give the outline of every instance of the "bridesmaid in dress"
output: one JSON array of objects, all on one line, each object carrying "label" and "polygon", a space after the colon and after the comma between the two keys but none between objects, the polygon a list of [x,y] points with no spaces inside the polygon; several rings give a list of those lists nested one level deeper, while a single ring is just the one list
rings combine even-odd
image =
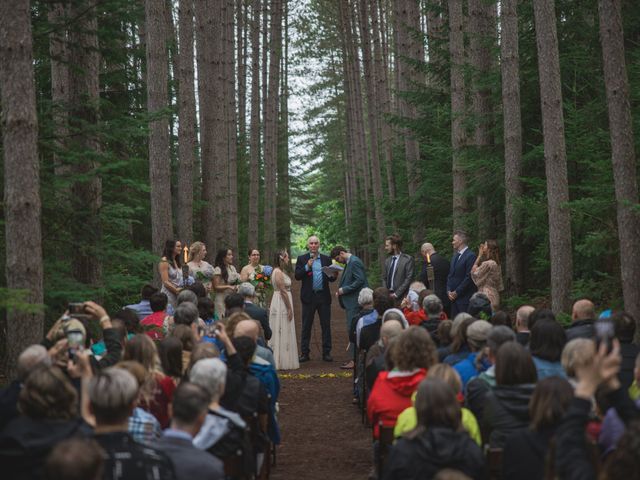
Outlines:
[{"label": "bridesmaid in dress", "polygon": [[500,263],[500,257],[498,243],[494,240],[487,240],[480,245],[479,252],[477,259],[471,270],[471,277],[478,288],[478,291],[487,295],[491,303],[492,309],[494,312],[498,310],[500,303],[500,296],[499,292],[503,290],[503,284]]},{"label": "bridesmaid in dress", "polygon": [[209,294],[212,290],[212,282],[214,271],[213,265],[204,260],[207,253],[206,245],[202,242],[196,240],[191,246],[189,250],[190,261],[188,263],[190,275],[196,280],[201,281]]},{"label": "bridesmaid in dress", "polygon": [[251,274],[257,269],[255,268],[261,267],[260,262],[261,255],[259,250],[254,248],[249,250],[248,254],[249,264],[245,265],[242,269],[240,273],[240,281],[245,282],[249,281]]},{"label": "bridesmaid in dress", "polygon": [[213,281],[213,289],[215,292],[215,308],[218,318],[222,319],[225,315],[225,306],[224,301],[226,296],[236,291],[236,285],[239,279],[239,276],[233,264],[233,253],[231,249],[223,249],[218,251],[214,262]]},{"label": "bridesmaid in dress", "polygon": [[166,240],[161,259],[158,265],[158,270],[161,278],[162,284],[161,292],[166,294],[171,305],[175,308],[178,294],[183,287],[183,276],[181,266],[181,253],[182,245],[179,240]]},{"label": "bridesmaid in dress", "polygon": [[273,351],[276,366],[277,370],[290,370],[299,368],[297,341],[295,328],[293,304],[291,289],[291,279],[284,271],[289,264],[289,256],[287,250],[280,250],[274,256],[274,270],[272,274],[272,284],[274,288],[274,293],[271,301],[269,318],[273,334],[269,343]]}]

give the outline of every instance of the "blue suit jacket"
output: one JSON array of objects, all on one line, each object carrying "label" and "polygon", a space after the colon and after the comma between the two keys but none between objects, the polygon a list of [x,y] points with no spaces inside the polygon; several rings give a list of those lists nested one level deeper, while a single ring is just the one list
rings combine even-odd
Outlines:
[{"label": "blue suit jacket", "polygon": [[477,291],[476,287],[470,276],[471,269],[477,258],[474,252],[468,247],[456,263],[455,260],[457,253],[452,257],[450,270],[447,279],[447,291],[454,291],[458,294],[455,303],[460,307],[465,307],[463,310],[466,311],[466,307],[468,305],[470,297]]},{"label": "blue suit jacket", "polygon": [[346,309],[356,309],[358,306],[358,297],[361,290],[368,286],[364,264],[358,257],[352,254],[341,276],[338,288],[342,288],[343,293],[339,298],[340,305]]}]

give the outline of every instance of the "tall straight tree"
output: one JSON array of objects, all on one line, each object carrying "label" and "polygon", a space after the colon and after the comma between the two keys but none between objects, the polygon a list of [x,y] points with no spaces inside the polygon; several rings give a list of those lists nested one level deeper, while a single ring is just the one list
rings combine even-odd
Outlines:
[{"label": "tall straight tree", "polygon": [[[640,323],[640,293],[638,289],[640,282],[640,221],[637,211],[638,198],[637,175],[633,130],[625,55],[623,28],[620,0],[599,0],[598,4],[604,73],[608,110],[614,180],[617,208],[618,233],[620,250],[621,276],[625,309]],[[640,329],[636,328],[636,340],[640,340]]]},{"label": "tall straight tree", "polygon": [[77,175],[71,187],[71,205],[74,210],[73,235],[78,243],[73,247],[72,268],[73,276],[78,281],[96,287],[100,285],[102,274],[102,267],[99,258],[99,252],[102,233],[100,214],[102,203],[102,182],[97,172],[98,164],[96,159],[100,152],[100,143],[94,130],[98,123],[99,115],[99,81],[100,55],[98,47],[98,29],[95,0],[84,0],[73,3],[70,16],[77,19],[70,27],[69,38],[69,64],[74,67],[70,69],[69,90],[69,123],[70,137],[68,145],[78,158],[73,165],[73,172]]},{"label": "tall straight tree", "polygon": [[[24,300],[31,305],[41,305],[43,301],[43,267],[41,222],[41,205],[39,189],[38,128],[33,64],[30,0],[6,0],[0,3],[0,61],[0,99],[2,107],[3,158],[4,164],[4,210],[6,257],[6,286],[12,290],[25,290],[27,294]],[[29,345],[39,343],[43,333],[43,315],[41,310],[36,313],[14,308],[7,308],[6,325],[7,329],[6,342],[7,368],[9,379],[15,376],[18,355]]]},{"label": "tall straight tree", "polygon": [[179,88],[178,108],[179,120],[178,130],[179,142],[179,158],[177,200],[177,217],[178,237],[184,242],[190,244],[193,239],[193,212],[194,168],[196,152],[196,134],[195,129],[196,117],[194,83],[194,19],[193,0],[179,0],[179,39],[178,74]]},{"label": "tall straight tree", "polygon": [[467,201],[465,192],[467,185],[466,174],[463,164],[462,156],[466,141],[466,133],[464,125],[464,116],[466,111],[465,98],[464,57],[463,0],[448,0],[449,14],[449,47],[451,62],[450,82],[451,100],[451,132],[452,154],[453,200],[453,220],[454,228],[461,228],[463,224],[463,217],[467,210]]},{"label": "tall straight tree", "polygon": [[258,241],[259,212],[258,207],[260,179],[260,67],[260,24],[261,0],[252,0],[251,7],[252,11],[251,28],[251,95],[250,144],[249,187],[249,213],[248,218],[247,241],[248,248],[257,248]]},{"label": "tall straight tree", "polygon": [[64,149],[65,141],[68,135],[68,126],[69,77],[68,58],[66,16],[67,15],[66,2],[55,2],[50,4],[48,15],[48,22],[52,27],[49,36],[49,52],[51,60],[51,95],[53,114],[55,146],[58,151],[54,152],[54,172],[60,176],[68,174],[68,166],[62,165],[59,154],[60,150]]},{"label": "tall straight tree", "polygon": [[569,200],[564,121],[557,31],[556,26],[555,0],[535,0],[534,11],[539,74],[544,146],[545,168],[547,187],[552,307],[555,312],[567,311],[571,305],[572,272],[573,268],[572,255],[571,224],[570,213],[566,204]]},{"label": "tall straight tree", "polygon": [[236,252],[238,251],[238,185],[237,181],[238,167],[238,150],[237,117],[235,55],[234,22],[235,0],[226,0],[225,23],[225,91],[225,120],[227,136],[226,174],[225,179],[228,195],[224,202],[227,206],[227,210],[223,212],[222,220],[227,222],[226,246]]},{"label": "tall straight tree", "polygon": [[291,215],[289,169],[289,113],[288,109],[289,89],[289,46],[290,42],[289,27],[289,0],[284,0],[283,11],[284,26],[283,35],[283,53],[281,63],[281,80],[279,132],[278,143],[277,174],[278,179],[277,188],[277,230],[276,237],[278,246],[285,246],[290,244],[291,232]]},{"label": "tall straight tree", "polygon": [[520,178],[522,174],[522,138],[520,92],[519,54],[517,0],[503,0],[501,4],[501,62],[502,88],[505,185],[506,271],[505,286],[508,293],[513,294],[519,294],[522,290],[522,250],[520,246],[520,236],[521,220],[516,203],[521,198],[523,189]]}]

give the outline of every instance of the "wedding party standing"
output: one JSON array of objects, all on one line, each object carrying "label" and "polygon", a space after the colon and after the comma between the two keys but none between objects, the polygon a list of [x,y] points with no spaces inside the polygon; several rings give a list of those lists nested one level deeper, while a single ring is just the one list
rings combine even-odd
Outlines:
[{"label": "wedding party standing", "polygon": [[403,242],[401,237],[397,234],[393,234],[386,238],[384,248],[389,256],[385,262],[383,276],[382,280],[383,286],[389,289],[392,297],[398,305],[409,291],[409,287],[414,278],[414,259],[409,255],[401,252]]},{"label": "wedding party standing", "polygon": [[322,344],[323,360],[329,362],[333,361],[331,354],[331,295],[329,283],[335,281],[336,276],[327,276],[321,268],[332,265],[331,259],[327,256],[319,253],[320,243],[319,238],[315,235],[309,237],[307,243],[309,252],[297,258],[295,270],[295,279],[302,282],[300,298],[302,305],[302,325],[300,362],[310,361],[310,345],[311,331],[316,311],[319,315],[322,332]]},{"label": "wedding party standing", "polygon": [[175,308],[178,294],[184,285],[184,280],[181,266],[182,266],[180,257],[182,248],[182,243],[178,240],[166,240],[161,259],[158,265],[158,269],[161,279],[162,285],[161,292],[167,295],[169,303]]},{"label": "wedding party standing", "polygon": [[500,302],[500,296],[499,292],[504,290],[500,265],[500,257],[498,243],[494,240],[488,240],[480,245],[478,256],[471,270],[471,278],[480,292],[486,294],[490,301],[494,313],[499,308]]},{"label": "wedding party standing", "polygon": [[275,254],[273,267],[272,282],[274,290],[269,313],[272,335],[269,343],[272,349],[277,370],[288,370],[300,368],[297,349],[297,339],[295,329],[293,302],[291,291],[291,279],[285,272],[289,265],[289,256],[286,250],[281,250]]},{"label": "wedding party standing", "polygon": [[[424,243],[421,247],[420,253],[424,260],[418,279],[441,300],[444,310],[449,315],[450,313],[450,302],[447,293],[447,278],[449,273],[450,265],[449,261],[437,252],[431,243]],[[433,283],[429,277],[429,267],[433,268]]]},{"label": "wedding party standing", "polygon": [[249,263],[242,268],[240,274],[240,282],[245,282],[250,281],[250,278],[256,270],[262,267],[260,264],[261,255],[259,249],[250,249],[248,253],[248,257]]},{"label": "wedding party standing", "polygon": [[204,260],[207,254],[206,244],[196,240],[190,247],[189,252],[190,261],[188,263],[190,276],[203,283],[208,293],[212,292],[212,284],[214,272],[214,268],[211,264]]},{"label": "wedding party standing", "polygon": [[213,289],[215,292],[215,310],[219,318],[225,317],[225,298],[230,294],[236,291],[236,286],[239,280],[239,276],[233,264],[233,253],[231,249],[223,249],[218,251],[214,262],[213,283]]},{"label": "wedding party standing", "polygon": [[453,236],[452,245],[454,252],[449,273],[447,280],[447,291],[448,297],[451,302],[451,317],[454,318],[459,313],[468,311],[469,301],[472,295],[477,289],[470,276],[472,268],[476,260],[476,254],[468,248],[468,238],[466,233],[462,231],[456,231]]},{"label": "wedding party standing", "polygon": [[261,254],[259,250],[251,247],[248,252],[249,263],[242,268],[240,274],[240,282],[249,282],[255,287],[255,296],[254,300],[255,304],[262,308],[268,308],[268,302],[270,294],[270,281],[268,275],[261,278],[259,274],[265,274],[264,267],[260,262],[261,258]]}]

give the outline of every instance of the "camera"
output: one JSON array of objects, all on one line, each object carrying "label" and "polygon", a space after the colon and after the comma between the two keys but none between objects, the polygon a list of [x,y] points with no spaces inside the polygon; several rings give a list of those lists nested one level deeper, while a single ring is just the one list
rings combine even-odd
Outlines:
[{"label": "camera", "polygon": [[67,309],[71,318],[83,319],[88,320],[91,316],[86,313],[85,304],[81,302],[80,303],[76,302],[77,303],[69,303]]},{"label": "camera", "polygon": [[76,354],[83,349],[85,340],[83,331],[78,330],[71,330],[66,333],[66,337],[68,342],[68,350],[69,358],[73,361],[75,361]]},{"label": "camera", "polygon": [[599,350],[600,345],[603,343],[605,344],[607,349],[607,353],[611,353],[613,346],[613,340],[615,336],[615,330],[613,322],[609,319],[598,319],[594,324],[596,336],[596,346]]}]

